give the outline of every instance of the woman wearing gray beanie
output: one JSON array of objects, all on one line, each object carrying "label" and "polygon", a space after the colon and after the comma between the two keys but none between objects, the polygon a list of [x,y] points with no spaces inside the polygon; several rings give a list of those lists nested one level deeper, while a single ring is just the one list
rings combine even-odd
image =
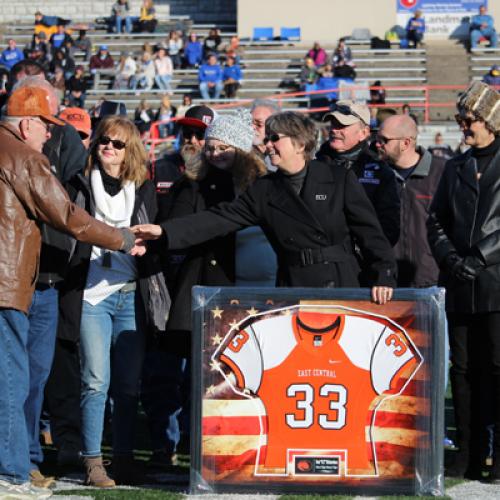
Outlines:
[{"label": "woman wearing gray beanie", "polygon": [[[221,286],[242,285],[275,286],[276,257],[260,228],[253,227],[239,233],[216,238],[188,249],[182,254],[182,263],[178,266],[171,291],[172,305],[167,326],[170,353],[173,349],[184,358],[189,358],[191,329],[191,290],[194,285]],[[259,177],[266,174],[267,170],[264,164],[252,151],[254,133],[250,114],[239,109],[235,114],[219,116],[206,130],[204,151],[187,162],[185,174],[172,188],[172,204],[168,215],[169,219],[200,212],[221,202],[230,201],[241,194]],[[252,267],[245,264],[248,255],[252,255]],[[171,256],[171,261],[180,261],[179,256]],[[262,264],[257,272],[256,262]],[[236,254],[244,256],[242,261]],[[258,260],[254,252],[259,254]]]}]

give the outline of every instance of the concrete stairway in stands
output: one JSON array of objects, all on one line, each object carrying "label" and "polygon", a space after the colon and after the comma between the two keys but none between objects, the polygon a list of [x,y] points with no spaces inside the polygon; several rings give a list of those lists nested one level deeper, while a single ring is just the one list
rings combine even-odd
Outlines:
[{"label": "concrete stairway in stands", "polygon": [[[434,85],[459,85],[466,86],[469,82],[469,72],[468,55],[463,45],[451,40],[445,41],[433,41],[427,45],[427,84],[431,86]],[[432,90],[430,93],[430,103],[451,103],[456,101],[459,90]],[[456,110],[452,105],[447,107],[431,107],[430,114],[431,121],[453,121]]]}]

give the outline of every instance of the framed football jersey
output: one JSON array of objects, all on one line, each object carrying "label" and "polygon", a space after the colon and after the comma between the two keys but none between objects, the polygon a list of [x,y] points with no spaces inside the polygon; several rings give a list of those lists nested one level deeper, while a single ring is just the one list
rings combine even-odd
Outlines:
[{"label": "framed football jersey", "polygon": [[444,291],[438,288],[396,290],[394,300],[383,306],[371,303],[367,289],[277,289],[194,287],[193,292],[193,399],[191,489],[192,493],[209,492],[319,492],[366,494],[443,494],[442,458],[444,397],[444,348],[445,330]]}]

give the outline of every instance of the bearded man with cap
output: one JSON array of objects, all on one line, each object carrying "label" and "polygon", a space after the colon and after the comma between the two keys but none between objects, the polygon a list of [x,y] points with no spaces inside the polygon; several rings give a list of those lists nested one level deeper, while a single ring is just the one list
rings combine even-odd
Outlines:
[{"label": "bearded man with cap", "polygon": [[395,175],[391,168],[373,152],[369,148],[370,124],[370,112],[367,105],[348,100],[343,100],[336,103],[330,112],[324,116],[323,121],[330,123],[329,138],[321,147],[316,158],[336,168],[340,167],[353,170],[359,181],[363,186],[374,208],[385,235],[393,247],[399,239],[400,227],[400,203]]},{"label": "bearded man with cap", "polygon": [[500,94],[483,82],[475,82],[458,98],[456,119],[464,136],[464,143],[471,147],[468,151],[448,161],[431,205],[428,223],[428,235],[430,246],[440,270],[440,284],[446,287],[446,308],[449,326],[449,336],[452,366],[450,372],[457,430],[456,441],[459,448],[453,465],[448,471],[448,475],[481,478],[488,446],[487,424],[494,423],[494,460],[489,479],[500,484]]},{"label": "bearded man with cap", "polygon": [[51,171],[46,157],[41,153],[44,144],[50,137],[50,124],[63,125],[50,113],[48,92],[40,88],[23,87],[14,91],[8,99],[4,118],[0,124],[0,231],[2,238],[2,257],[0,263],[0,371],[3,380],[0,386],[0,438],[3,444],[0,448],[0,496],[10,496],[17,498],[46,498],[51,495],[50,490],[42,490],[32,487],[28,481],[31,466],[27,424],[24,411],[30,385],[29,374],[28,338],[29,322],[27,317],[38,272],[41,237],[39,226],[41,222],[47,223],[79,240],[113,250],[120,250],[142,255],[145,249],[135,247],[133,234],[127,229],[116,229],[95,220],[88,213],[71,203],[65,191]]},{"label": "bearded man with cap", "polygon": [[[194,285],[215,286],[230,286],[236,283],[248,286],[275,286],[276,257],[263,232],[257,226],[238,233],[212,239],[201,244],[190,247],[181,255],[182,259],[171,285],[172,304],[167,324],[166,353],[148,353],[143,374],[142,404],[150,420],[151,438],[154,448],[151,466],[171,465],[182,431],[187,431],[189,427],[178,421],[178,414],[182,407],[184,416],[189,416],[188,400],[182,396],[191,393],[185,388],[189,382],[187,363],[189,356],[192,325],[191,312],[191,290]],[[198,213],[221,202],[231,201],[240,194],[260,176],[265,175],[267,170],[263,162],[252,152],[254,136],[250,112],[238,110],[235,114],[219,116],[206,127],[203,149],[199,149],[186,165],[183,175],[174,185],[171,192],[172,204],[168,215],[168,219]],[[192,107],[182,120],[182,127],[201,126],[198,119],[193,117]],[[164,374],[164,385],[159,387],[160,373]],[[193,134],[188,145],[196,141]],[[162,397],[161,393],[170,394],[169,398]],[[162,360],[156,363],[151,359]]]},{"label": "bearded man with cap", "polygon": [[176,180],[180,178],[190,161],[200,153],[205,144],[205,130],[214,119],[215,115],[214,111],[209,107],[202,105],[197,105],[188,109],[183,117],[176,121],[178,125],[179,129],[180,151],[163,156],[151,166],[151,176],[156,187],[159,209],[159,220],[167,219],[169,207],[169,193],[172,186]]}]

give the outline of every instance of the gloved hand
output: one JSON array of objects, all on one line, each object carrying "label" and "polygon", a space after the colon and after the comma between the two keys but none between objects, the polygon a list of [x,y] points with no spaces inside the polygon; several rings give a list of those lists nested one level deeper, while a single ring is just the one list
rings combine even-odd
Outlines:
[{"label": "gloved hand", "polygon": [[474,280],[485,266],[484,262],[478,257],[474,256],[468,256],[461,259],[454,265],[452,273],[455,278],[462,281],[470,281]]},{"label": "gloved hand", "polygon": [[442,267],[450,274],[453,275],[454,273],[454,269],[458,262],[459,262],[463,259],[455,252],[452,252],[447,255],[444,259],[442,263]]}]

